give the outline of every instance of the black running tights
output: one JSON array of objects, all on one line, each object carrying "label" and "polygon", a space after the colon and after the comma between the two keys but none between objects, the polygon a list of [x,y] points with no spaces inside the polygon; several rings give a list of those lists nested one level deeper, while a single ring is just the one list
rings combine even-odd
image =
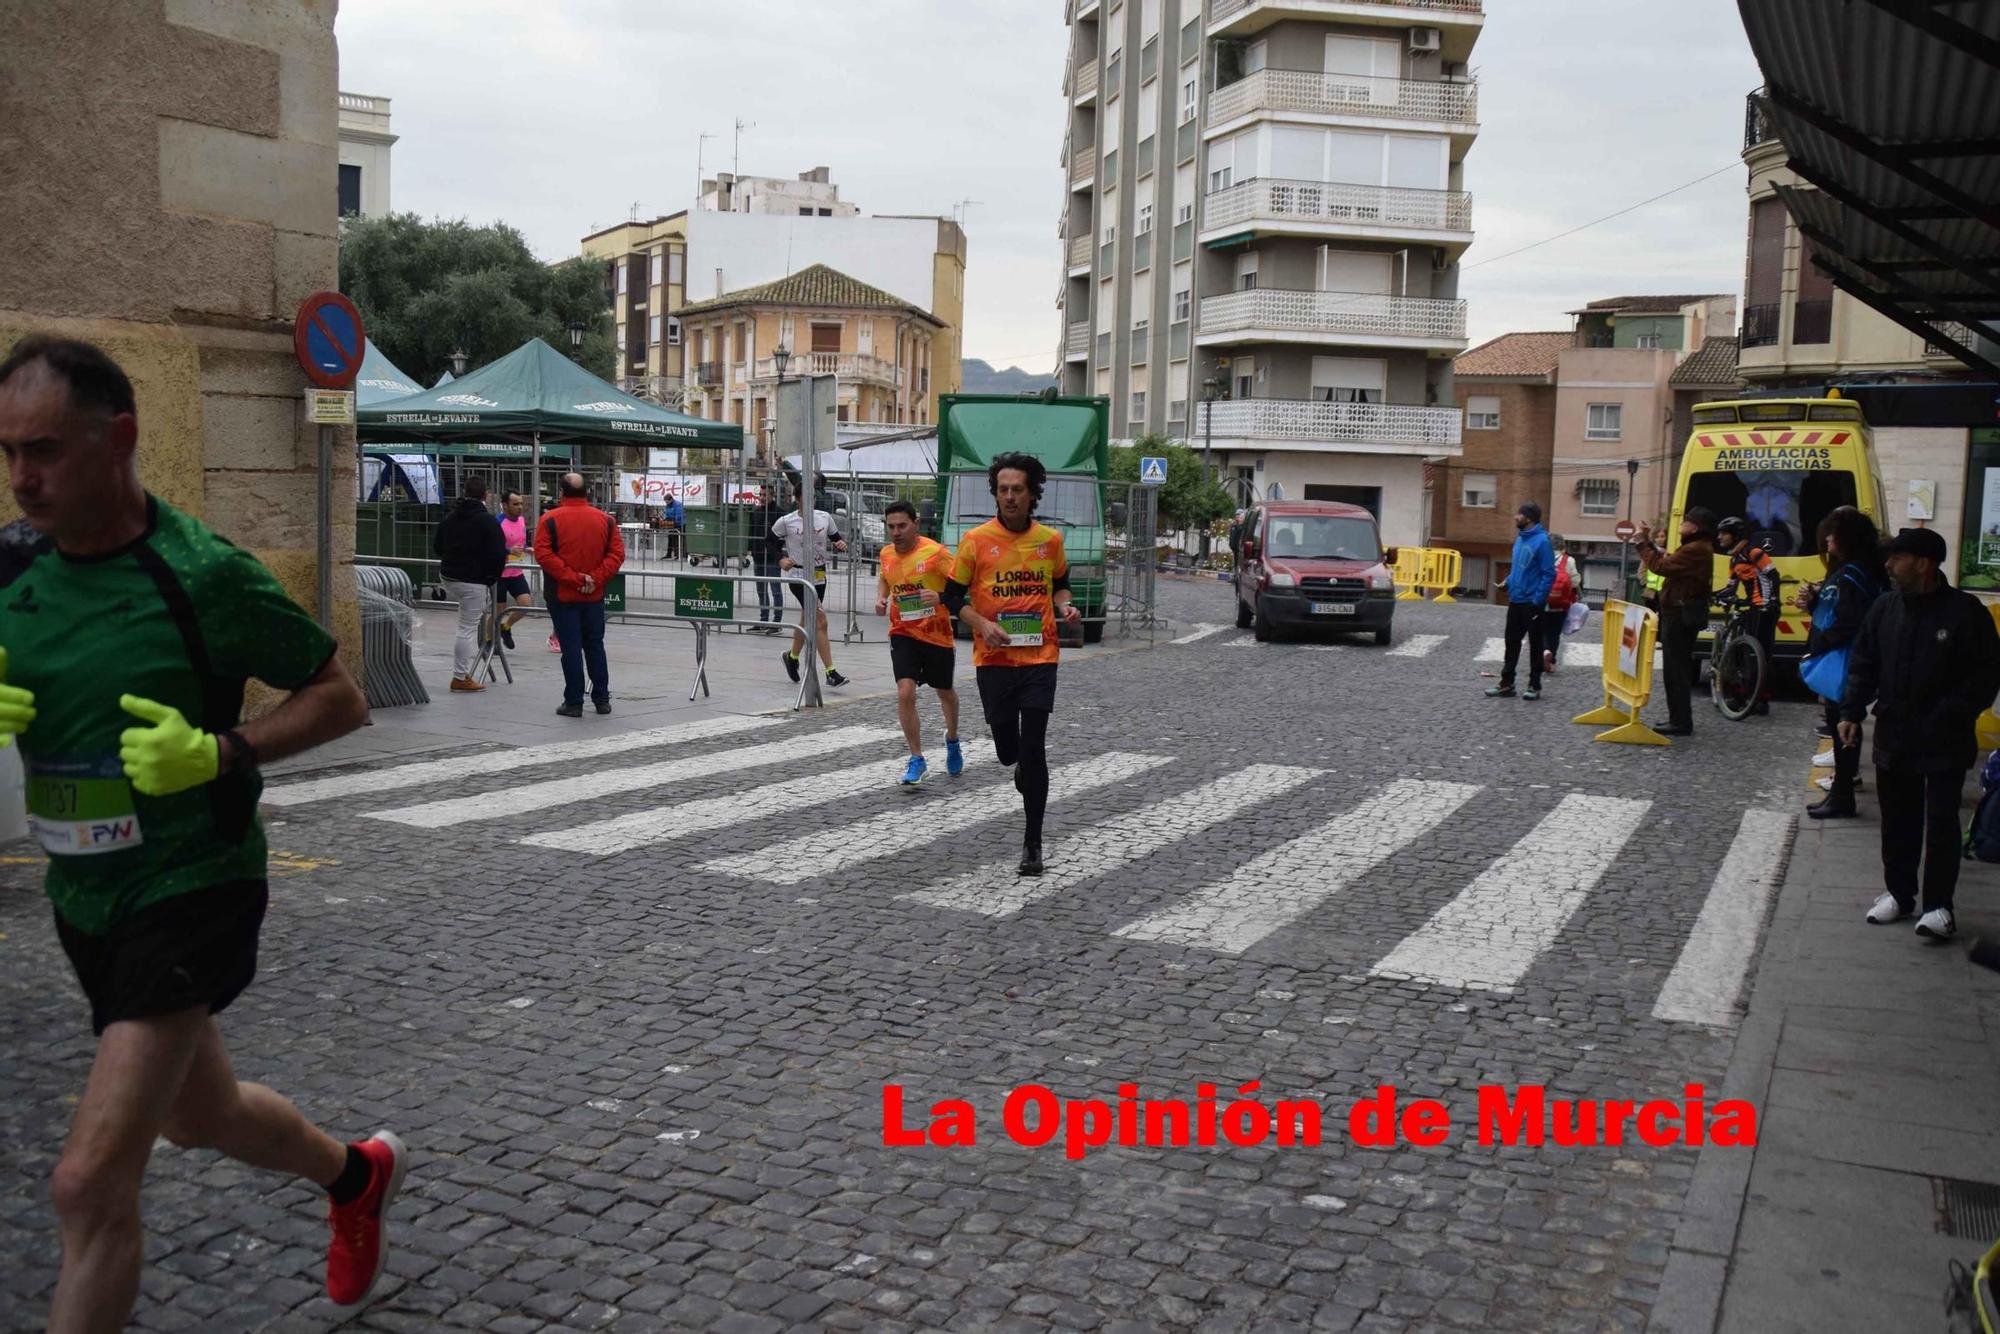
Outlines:
[{"label": "black running tights", "polygon": [[1016,765],[1014,784],[1023,797],[1026,820],[1024,842],[1041,843],[1044,817],[1050,782],[1046,750],[1046,737],[1050,714],[1042,710],[1008,708],[1001,712],[986,715],[998,761],[1003,765]]}]

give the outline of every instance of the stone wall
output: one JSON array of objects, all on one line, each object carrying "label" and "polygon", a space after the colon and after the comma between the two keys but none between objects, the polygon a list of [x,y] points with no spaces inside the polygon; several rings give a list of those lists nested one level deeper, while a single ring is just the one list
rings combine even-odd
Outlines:
[{"label": "stone wall", "polygon": [[[304,295],[337,285],[337,0],[72,0],[61,7],[0,4],[0,160],[8,164],[8,187],[1,191],[0,350],[34,331],[81,337],[104,346],[131,374],[138,394],[141,474],[148,487],[265,560],[304,607],[316,611],[316,429],[303,419],[304,378],[292,354],[292,315]],[[359,669],[359,625],[352,574],[355,443],[352,429],[342,429],[334,449],[335,630],[350,668]],[[15,517],[10,497],[0,493],[0,520]]]}]

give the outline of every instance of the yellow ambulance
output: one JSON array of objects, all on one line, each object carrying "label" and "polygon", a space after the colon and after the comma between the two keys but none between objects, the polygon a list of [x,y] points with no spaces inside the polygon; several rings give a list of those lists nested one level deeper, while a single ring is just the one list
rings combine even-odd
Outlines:
[{"label": "yellow ambulance", "polygon": [[[1774,557],[1781,579],[1780,613],[1775,641],[1776,657],[1795,660],[1804,654],[1811,618],[1790,605],[1800,582],[1821,582],[1827,575],[1816,546],[1818,525],[1833,509],[1849,504],[1866,513],[1885,534],[1883,489],[1871,435],[1859,405],[1832,392],[1824,398],[1766,398],[1705,403],[1693,407],[1691,432],[1682,457],[1669,527],[1676,545],[1682,517],[1689,507],[1705,507],[1719,519],[1739,516],[1748,522],[1755,543]],[[1723,588],[1728,580],[1728,563],[1718,554],[1714,587]]]}]

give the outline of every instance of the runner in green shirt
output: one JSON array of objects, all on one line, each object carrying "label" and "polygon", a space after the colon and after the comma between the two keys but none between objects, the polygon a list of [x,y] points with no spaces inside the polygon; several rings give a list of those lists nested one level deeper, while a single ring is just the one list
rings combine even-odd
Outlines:
[{"label": "runner in green shirt", "polygon": [[[327,1291],[337,1304],[360,1302],[380,1270],[383,1212],[401,1184],[406,1152],[391,1133],[344,1145],[314,1126],[281,1094],[236,1079],[215,1018],[252,980],[266,902],[266,844],[256,817],[260,761],[287,757],[351,731],[366,719],[366,701],[335,655],[335,641],[296,606],[260,562],[141,488],[136,463],[138,425],[131,382],[105,353],[85,343],[30,337],[0,362],[0,446],[24,520],[0,532],[0,744],[20,738],[32,828],[50,856],[46,881],[59,937],[90,1005],[98,1050],[51,1185],[64,1249],[49,1325],[60,1332],[121,1327],[137,1294],[141,1262],[140,1183],[157,1137],[309,1178],[327,1188],[332,1204]],[[244,685],[252,677],[293,694],[263,719],[240,722]]]}]

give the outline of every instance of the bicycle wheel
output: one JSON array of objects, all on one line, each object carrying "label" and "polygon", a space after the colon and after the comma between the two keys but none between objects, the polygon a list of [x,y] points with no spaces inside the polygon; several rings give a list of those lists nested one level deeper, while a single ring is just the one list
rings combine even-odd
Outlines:
[{"label": "bicycle wheel", "polygon": [[1717,654],[1715,668],[1711,681],[1712,698],[1719,712],[1730,721],[1739,721],[1750,714],[1761,693],[1766,669],[1766,660],[1761,642],[1744,635],[1737,635],[1725,643]]}]

